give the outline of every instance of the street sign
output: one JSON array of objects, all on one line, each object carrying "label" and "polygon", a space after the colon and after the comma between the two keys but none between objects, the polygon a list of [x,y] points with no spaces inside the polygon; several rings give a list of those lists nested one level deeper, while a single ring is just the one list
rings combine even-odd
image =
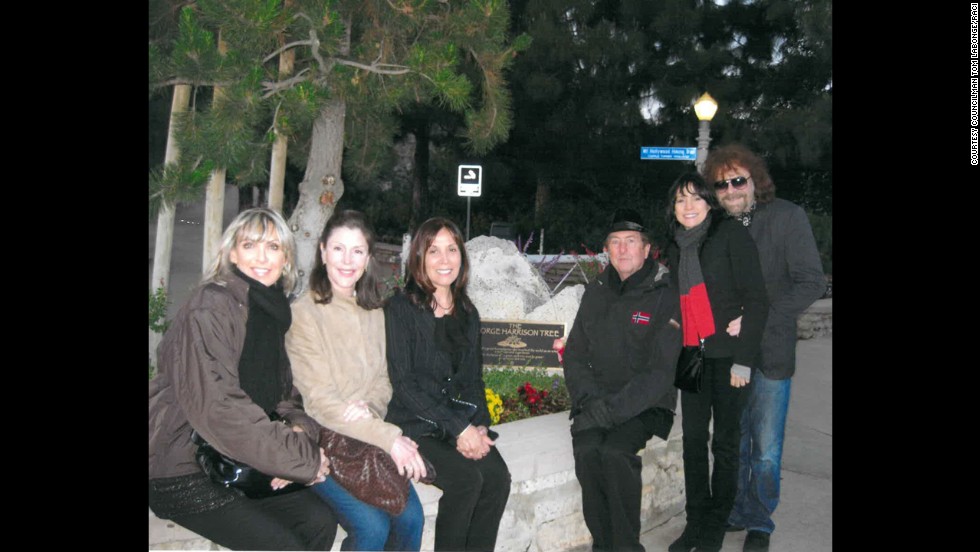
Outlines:
[{"label": "street sign", "polygon": [[482,165],[458,165],[458,196],[477,197],[481,197],[482,171]]},{"label": "street sign", "polygon": [[640,160],[679,160],[696,161],[696,147],[641,147]]}]

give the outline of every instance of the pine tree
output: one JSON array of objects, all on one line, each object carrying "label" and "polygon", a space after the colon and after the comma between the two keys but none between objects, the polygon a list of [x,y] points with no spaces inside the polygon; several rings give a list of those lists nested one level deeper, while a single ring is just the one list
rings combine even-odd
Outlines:
[{"label": "pine tree", "polygon": [[[304,273],[312,264],[320,231],[344,191],[342,169],[362,176],[374,173],[389,153],[392,134],[397,131],[397,112],[415,104],[437,104],[465,116],[465,143],[479,155],[505,139],[511,126],[510,97],[503,75],[518,50],[526,46],[526,36],[510,42],[508,35],[509,11],[505,0],[296,0],[284,3],[277,0],[200,0],[182,8],[178,34],[165,48],[151,48],[151,86],[189,84],[201,89],[220,86],[223,91],[220,103],[203,97],[196,114],[184,120],[177,137],[186,160],[200,160],[199,165],[227,169],[230,178],[240,185],[265,181],[271,145],[278,136],[290,141],[290,162],[306,168],[298,203],[289,221],[298,241],[298,265]],[[295,59],[291,77],[279,77],[279,56],[294,51]],[[219,29],[227,50],[218,56],[215,38]]]}]

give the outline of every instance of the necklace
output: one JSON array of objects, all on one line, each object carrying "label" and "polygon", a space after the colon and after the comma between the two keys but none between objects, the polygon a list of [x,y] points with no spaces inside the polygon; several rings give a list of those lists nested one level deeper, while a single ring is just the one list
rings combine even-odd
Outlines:
[{"label": "necklace", "polygon": [[445,307],[440,304],[434,295],[433,296],[433,301],[443,312],[443,314],[448,314],[451,310],[454,305],[454,304],[451,300],[449,307]]}]

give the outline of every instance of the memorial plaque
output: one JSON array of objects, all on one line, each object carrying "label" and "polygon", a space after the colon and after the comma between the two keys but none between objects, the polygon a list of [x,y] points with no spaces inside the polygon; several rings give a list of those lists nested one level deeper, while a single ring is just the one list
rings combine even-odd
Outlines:
[{"label": "memorial plaque", "polygon": [[561,368],[557,353],[552,348],[555,339],[565,337],[564,323],[544,323],[540,322],[487,320],[481,320],[481,341],[484,366],[491,366]]}]

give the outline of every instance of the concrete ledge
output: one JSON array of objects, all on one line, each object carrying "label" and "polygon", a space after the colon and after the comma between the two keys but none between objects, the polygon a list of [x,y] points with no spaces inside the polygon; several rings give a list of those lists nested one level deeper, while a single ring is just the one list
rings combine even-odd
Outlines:
[{"label": "concrete ledge", "polygon": [[818,300],[814,303],[798,318],[797,325],[797,335],[798,339],[808,339],[830,335],[832,335],[832,298]]},{"label": "concrete ledge", "polygon": [[[568,550],[589,546],[591,538],[582,516],[581,489],[575,476],[568,413],[564,412],[493,426],[500,435],[497,446],[508,465],[512,476],[511,494],[501,523],[496,551],[544,552]],[[643,464],[642,524],[641,533],[665,522],[682,511],[684,504],[681,422],[678,414],[668,441],[653,437],[641,453]],[[206,539],[167,520],[161,520],[149,512],[149,548],[155,550],[224,550]],[[433,550],[435,521],[441,491],[434,486],[416,485],[425,516],[422,550]],[[345,534],[340,527],[332,549],[338,551]]]}]

